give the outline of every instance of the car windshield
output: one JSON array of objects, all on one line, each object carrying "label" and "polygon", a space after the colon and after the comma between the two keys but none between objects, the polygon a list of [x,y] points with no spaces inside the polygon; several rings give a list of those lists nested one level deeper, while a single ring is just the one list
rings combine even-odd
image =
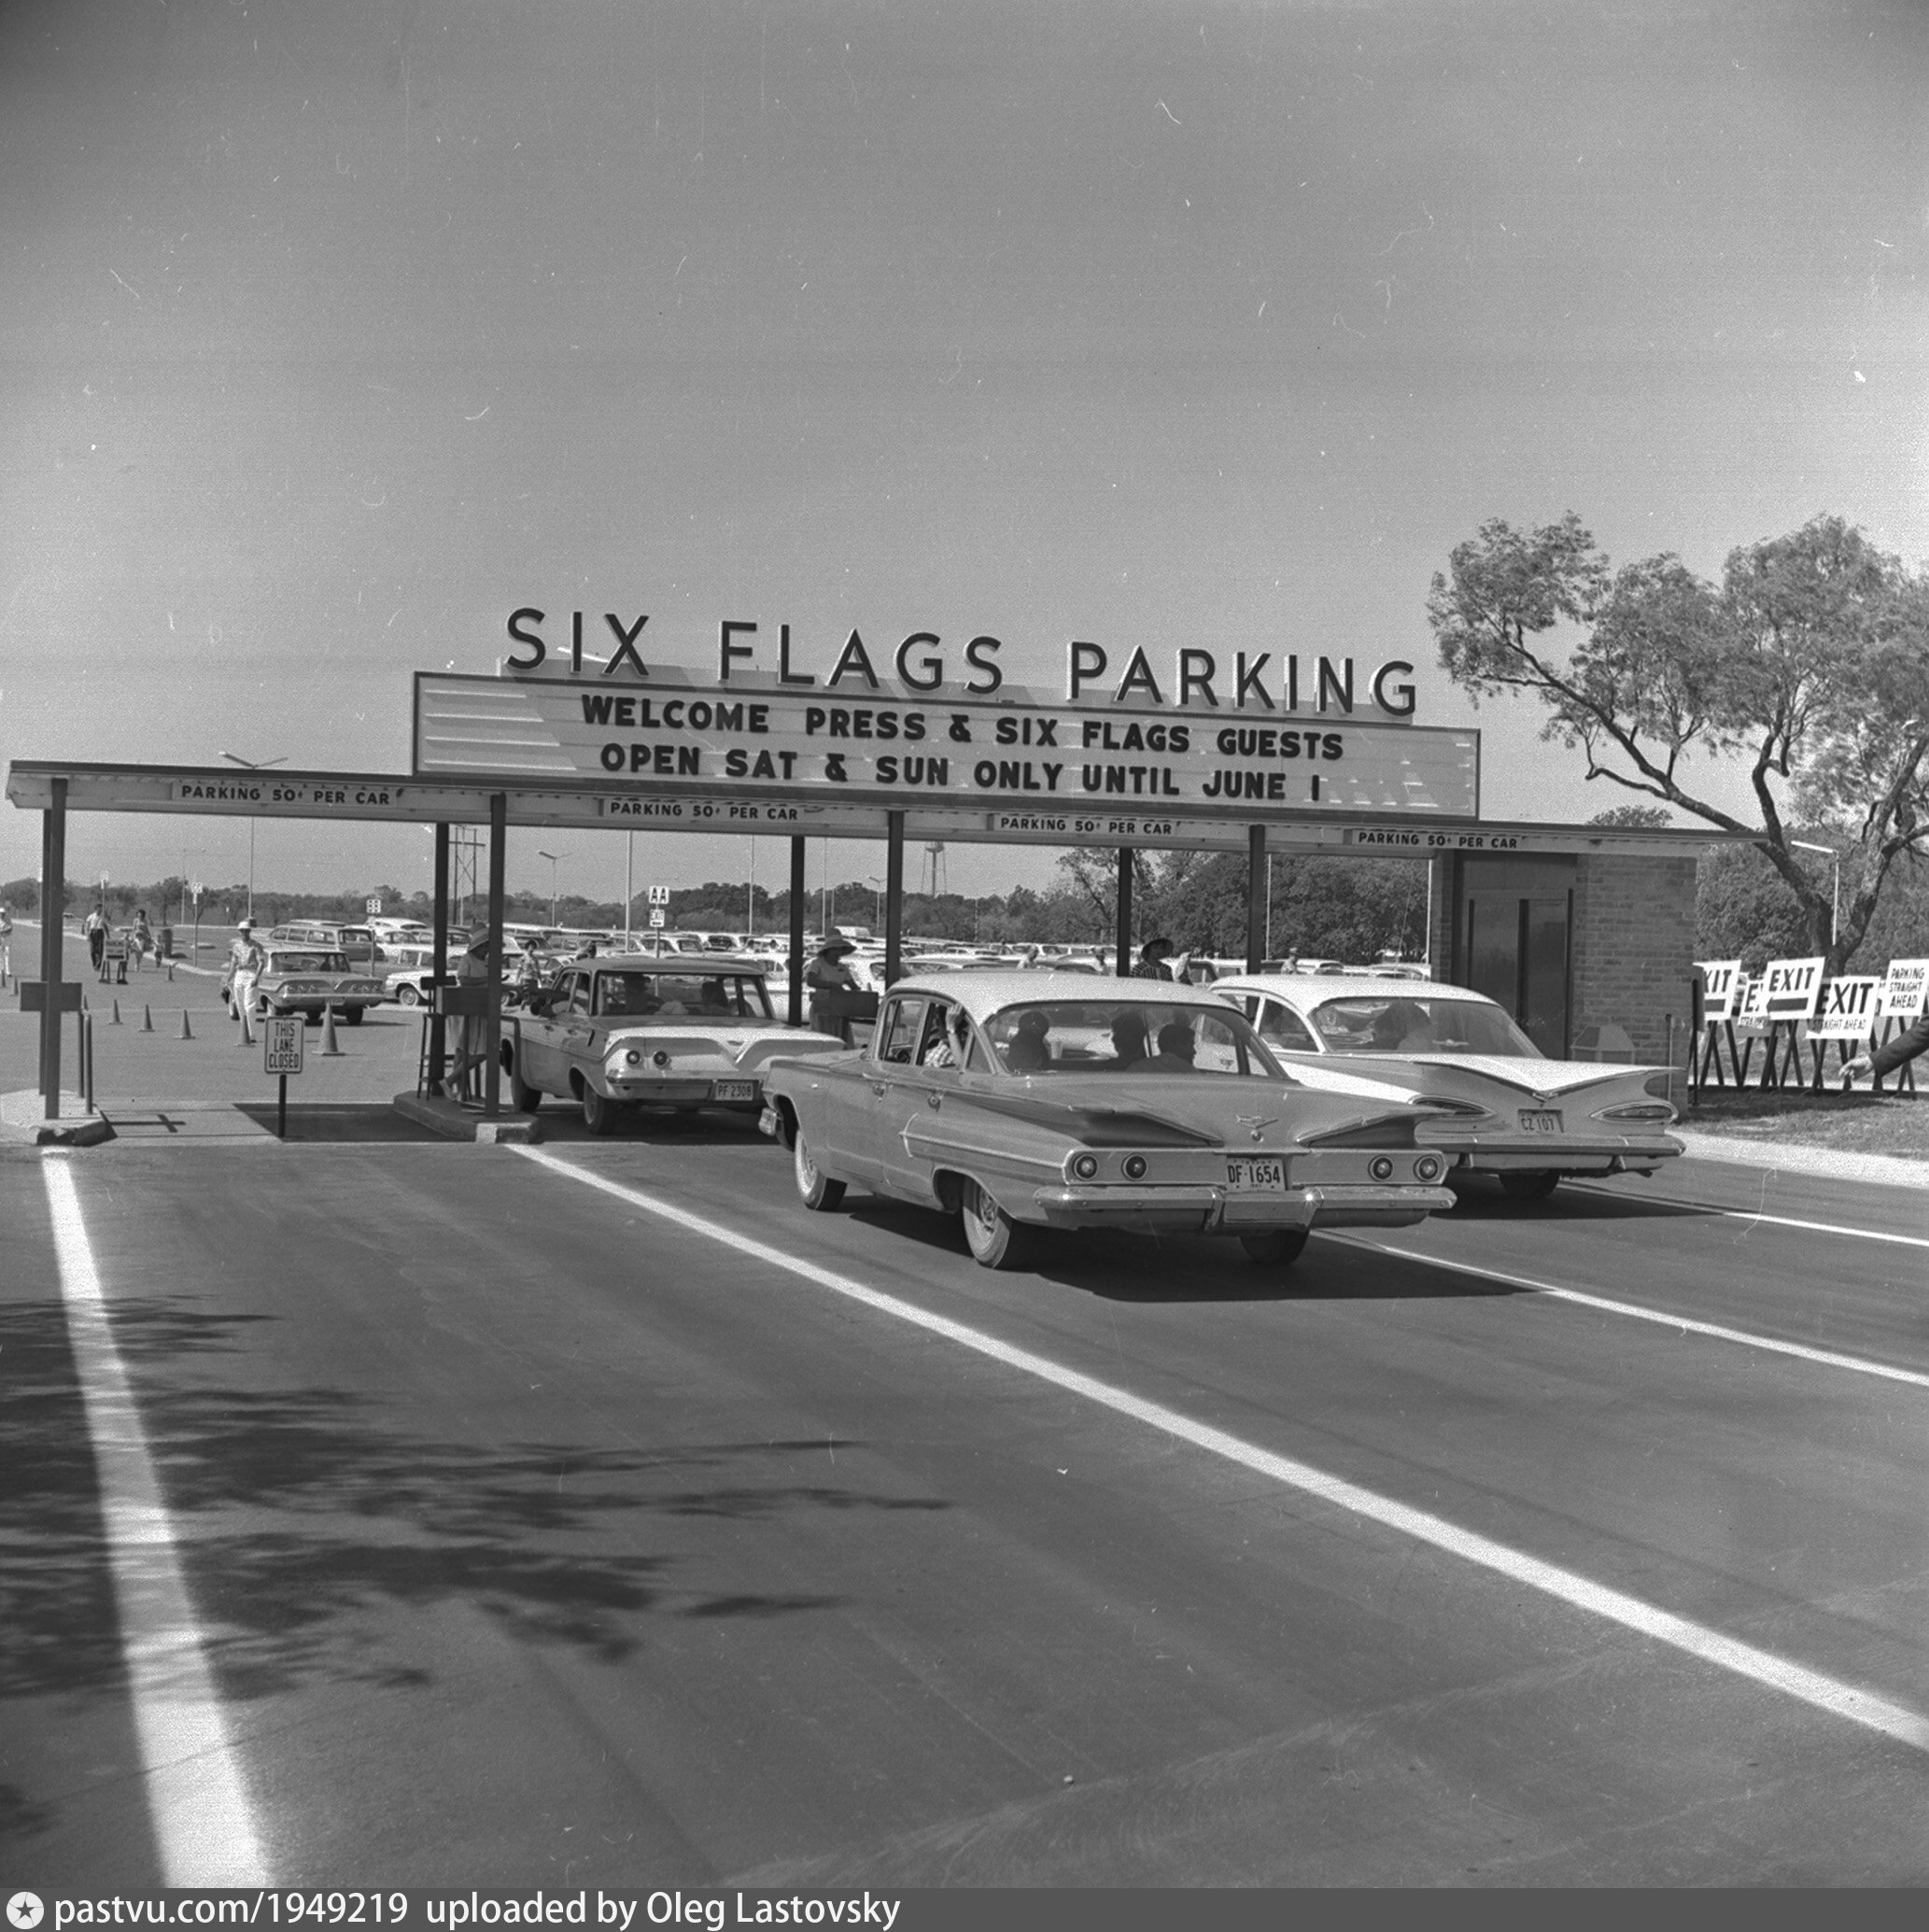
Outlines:
[{"label": "car windshield", "polygon": [[348,964],[345,956],[337,952],[315,951],[302,952],[276,950],[270,954],[267,969],[271,972],[347,972]]},{"label": "car windshield", "polygon": [[627,970],[598,975],[595,1011],[600,1015],[647,1019],[653,1023],[699,1022],[723,1019],[767,1022],[773,1018],[763,977],[746,973],[658,972]]},{"label": "car windshield", "polygon": [[1317,1008],[1311,1017],[1328,1052],[1390,1053],[1429,1052],[1542,1057],[1538,1048],[1497,1005],[1471,1000],[1376,995],[1330,999]]},{"label": "car windshield", "polygon": [[1124,1071],[1152,1075],[1196,1073],[1282,1079],[1282,1072],[1242,1016],[1231,1010],[1154,1001],[1098,1000],[1030,1002],[1003,1008],[991,1019],[984,1029],[1007,1071],[1026,1075]]}]

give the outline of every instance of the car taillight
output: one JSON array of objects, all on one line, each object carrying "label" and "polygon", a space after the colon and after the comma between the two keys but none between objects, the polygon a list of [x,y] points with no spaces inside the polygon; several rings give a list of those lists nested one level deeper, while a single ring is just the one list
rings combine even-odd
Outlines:
[{"label": "car taillight", "polygon": [[1099,1173],[1100,1163],[1096,1156],[1088,1152],[1074,1156],[1070,1163],[1071,1173],[1077,1179],[1089,1181],[1095,1178]]},{"label": "car taillight", "polygon": [[1429,1183],[1439,1179],[1444,1164],[1438,1157],[1430,1154],[1423,1156],[1415,1163],[1414,1169],[1415,1178],[1417,1181]]},{"label": "car taillight", "polygon": [[626,1062],[629,1065],[633,1065],[641,1064],[641,1054],[638,1050],[627,1050],[625,1055]]},{"label": "car taillight", "polygon": [[1675,1110],[1670,1105],[1655,1102],[1640,1102],[1627,1104],[1603,1109],[1595,1117],[1611,1120],[1671,1121],[1676,1116]]},{"label": "car taillight", "polygon": [[1141,1180],[1146,1176],[1148,1169],[1148,1163],[1145,1156],[1134,1154],[1126,1158],[1122,1164],[1122,1172],[1129,1180]]}]

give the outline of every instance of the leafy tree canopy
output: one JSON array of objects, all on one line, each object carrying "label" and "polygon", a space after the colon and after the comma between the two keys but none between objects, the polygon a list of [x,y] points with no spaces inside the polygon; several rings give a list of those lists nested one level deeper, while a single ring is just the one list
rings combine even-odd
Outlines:
[{"label": "leafy tree canopy", "polygon": [[[1727,830],[1749,833],[1798,907],[1805,943],[1838,972],[1866,938],[1895,861],[1922,852],[1929,825],[1929,583],[1837,516],[1818,516],[1796,531],[1732,551],[1719,585],[1698,578],[1673,554],[1613,567],[1572,512],[1557,523],[1525,533],[1494,519],[1450,554],[1448,572],[1435,575],[1427,604],[1443,670],[1477,701],[1503,693],[1530,693],[1548,712],[1543,735],[1582,754],[1587,774]],[[1827,825],[1843,849],[1841,927],[1833,932],[1831,867],[1808,864],[1790,838],[1791,814]],[[1742,762],[1753,795],[1753,815],[1729,812],[1690,773],[1694,760]]]}]

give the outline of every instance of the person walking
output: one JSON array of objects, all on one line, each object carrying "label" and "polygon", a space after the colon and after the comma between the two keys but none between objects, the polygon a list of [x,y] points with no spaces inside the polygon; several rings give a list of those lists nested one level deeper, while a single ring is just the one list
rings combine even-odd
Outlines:
[{"label": "person walking", "polygon": [[107,924],[101,905],[97,903],[83,921],[82,931],[88,944],[91,965],[101,981],[106,982],[108,977],[106,968],[106,952]]},{"label": "person walking", "polygon": [[246,917],[239,923],[236,938],[231,949],[233,968],[231,982],[231,1008],[238,1021],[245,1011],[251,1013],[260,976],[266,964],[265,952],[254,936],[254,921]]},{"label": "person walking", "polygon": [[133,929],[130,938],[131,956],[136,972],[140,971],[146,953],[154,948],[158,960],[158,950],[154,946],[153,934],[145,907],[136,910]]}]

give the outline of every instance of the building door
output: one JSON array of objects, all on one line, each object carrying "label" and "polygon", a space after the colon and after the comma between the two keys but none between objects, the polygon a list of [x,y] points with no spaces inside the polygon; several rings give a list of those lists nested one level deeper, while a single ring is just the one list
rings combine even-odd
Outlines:
[{"label": "building door", "polygon": [[1461,956],[1455,979],[1500,1004],[1548,1058],[1566,1058],[1570,1046],[1570,974],[1574,863],[1571,858],[1521,858],[1470,856],[1462,861],[1459,877]]}]

